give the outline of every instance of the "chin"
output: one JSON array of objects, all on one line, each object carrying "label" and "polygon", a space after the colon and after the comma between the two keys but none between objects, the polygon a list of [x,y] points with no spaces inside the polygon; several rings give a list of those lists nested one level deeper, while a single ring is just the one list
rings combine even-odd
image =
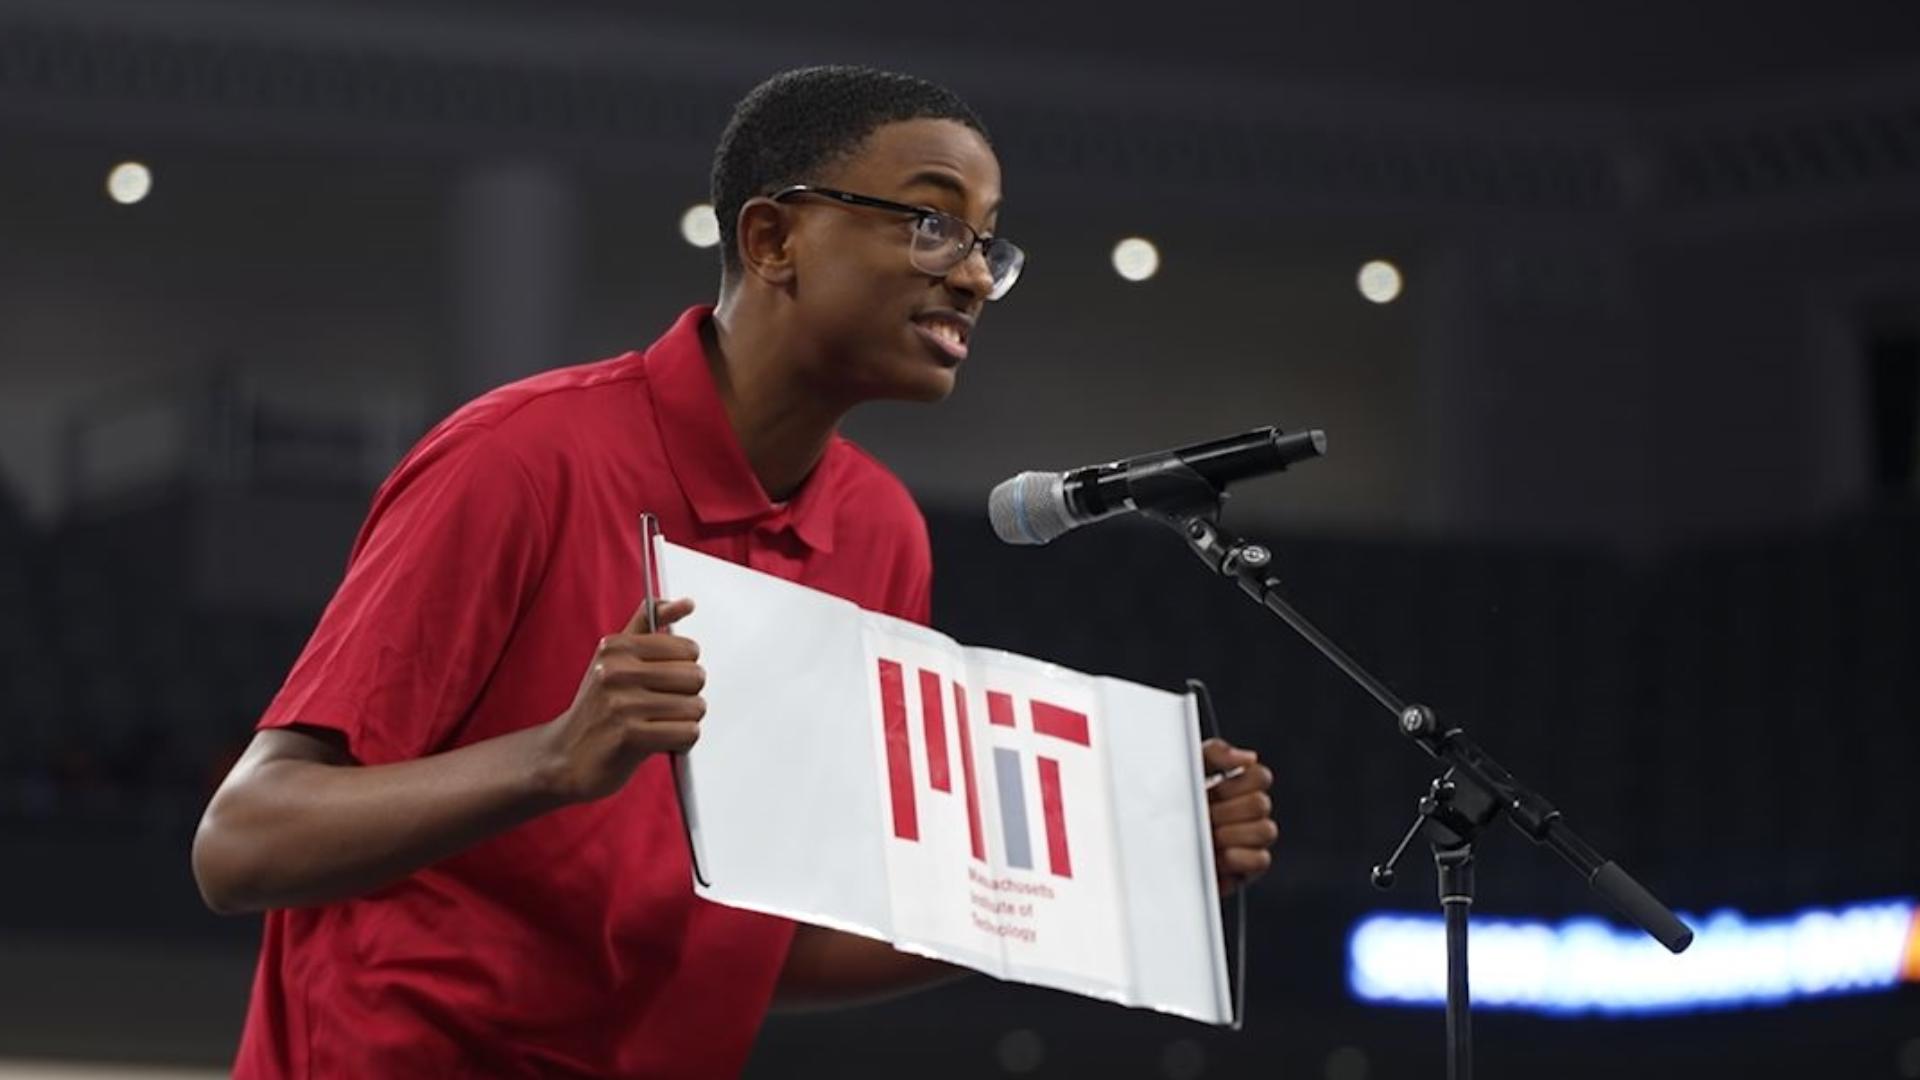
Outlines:
[{"label": "chin", "polygon": [[949,371],[941,374],[937,377],[926,381],[921,388],[922,392],[916,395],[913,400],[928,403],[936,403],[946,400],[953,392],[956,387],[957,381],[954,373]]},{"label": "chin", "polygon": [[951,395],[954,385],[950,379],[944,383],[936,384],[926,381],[910,384],[897,384],[880,393],[871,396],[871,400],[880,400],[922,404],[934,404],[942,402]]},{"label": "chin", "polygon": [[914,362],[888,372],[868,385],[866,397],[872,400],[885,400],[920,403],[936,403],[944,400],[952,394],[957,382],[957,368],[941,367],[917,358]]}]

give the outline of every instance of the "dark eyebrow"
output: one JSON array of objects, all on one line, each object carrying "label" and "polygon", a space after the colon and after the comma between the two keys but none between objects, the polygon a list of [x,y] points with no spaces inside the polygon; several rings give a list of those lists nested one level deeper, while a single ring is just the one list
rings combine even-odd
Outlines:
[{"label": "dark eyebrow", "polygon": [[[932,170],[922,170],[911,177],[906,183],[906,187],[931,186],[950,193],[964,200],[967,195],[966,187],[960,180],[948,173]],[[1000,206],[998,199],[993,205],[987,208],[988,217],[997,214]]]}]

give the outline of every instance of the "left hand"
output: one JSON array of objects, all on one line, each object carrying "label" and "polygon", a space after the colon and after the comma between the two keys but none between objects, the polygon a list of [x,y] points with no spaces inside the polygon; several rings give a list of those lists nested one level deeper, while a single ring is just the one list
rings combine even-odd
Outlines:
[{"label": "left hand", "polygon": [[1205,772],[1210,775],[1240,767],[1242,774],[1220,782],[1208,791],[1209,813],[1219,891],[1224,895],[1261,877],[1272,865],[1270,849],[1278,838],[1278,828],[1272,817],[1272,801],[1267,793],[1274,779],[1270,769],[1260,764],[1256,753],[1215,738],[1204,741],[1202,751]]}]

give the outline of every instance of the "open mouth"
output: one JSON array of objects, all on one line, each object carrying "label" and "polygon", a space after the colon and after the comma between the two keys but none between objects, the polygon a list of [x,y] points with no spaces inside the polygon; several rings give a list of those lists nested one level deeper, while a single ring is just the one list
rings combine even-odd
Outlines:
[{"label": "open mouth", "polygon": [[968,350],[967,341],[971,328],[969,319],[955,313],[927,313],[914,317],[913,324],[916,332],[931,345],[939,356],[950,363],[956,363],[966,358]]}]

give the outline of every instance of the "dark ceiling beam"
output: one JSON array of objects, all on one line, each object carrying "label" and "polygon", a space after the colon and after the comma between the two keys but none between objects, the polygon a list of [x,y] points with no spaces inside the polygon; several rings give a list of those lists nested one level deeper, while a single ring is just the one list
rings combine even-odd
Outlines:
[{"label": "dark ceiling beam", "polygon": [[[1317,208],[1552,213],[1579,217],[1640,209],[1683,212],[1794,192],[1814,195],[1856,184],[1920,179],[1920,79],[1824,105],[1817,93],[1778,108],[1698,110],[1675,122],[1624,111],[1601,116],[1487,104],[1442,111],[1412,97],[1296,102],[1193,85],[1155,106],[1136,81],[1114,76],[1111,94],[1085,75],[1035,71],[1019,86],[998,79],[980,100],[1003,155],[1028,181],[1205,198],[1269,198]],[[538,153],[631,167],[703,161],[754,61],[748,57],[725,68],[659,60],[674,43],[610,42],[584,47],[530,30],[524,42],[414,25],[409,33],[332,33],[257,21],[220,26],[221,9],[202,8],[193,23],[112,17],[113,10],[77,5],[0,12],[0,115],[15,124],[100,130],[164,130],[204,139],[278,140],[469,155]]]}]

